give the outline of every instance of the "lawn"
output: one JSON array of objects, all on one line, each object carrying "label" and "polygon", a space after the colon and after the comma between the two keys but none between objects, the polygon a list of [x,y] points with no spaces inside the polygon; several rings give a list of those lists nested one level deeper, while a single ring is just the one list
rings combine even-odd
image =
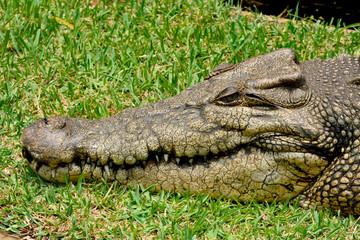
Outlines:
[{"label": "lawn", "polygon": [[20,138],[22,129],[35,120],[48,116],[60,115],[96,119],[110,116],[125,108],[142,106],[177,94],[187,87],[195,84],[204,79],[211,69],[223,62],[238,63],[244,59],[280,48],[287,47],[294,49],[301,60],[338,57],[342,52],[360,56],[360,31],[346,28],[340,23],[327,24],[310,19],[299,19],[295,16],[289,21],[244,12],[238,7],[214,0],[200,1],[175,0],[141,1],[94,0],[90,1],[60,0],[0,0],[0,229],[37,239],[279,239],[319,238],[348,239],[360,238],[358,231],[360,224],[353,216],[343,217],[325,210],[305,209],[298,207],[297,201],[274,203],[239,203],[223,199],[212,199],[207,196],[182,195],[162,192],[156,193],[151,189],[130,189],[116,184],[98,183],[56,184],[45,182],[34,174],[22,156]]}]

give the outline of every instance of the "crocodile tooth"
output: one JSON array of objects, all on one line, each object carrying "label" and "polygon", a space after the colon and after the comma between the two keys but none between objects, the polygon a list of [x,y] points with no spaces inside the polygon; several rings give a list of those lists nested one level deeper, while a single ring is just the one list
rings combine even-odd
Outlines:
[{"label": "crocodile tooth", "polygon": [[38,163],[37,161],[32,161],[30,165],[33,170],[37,169]]},{"label": "crocodile tooth", "polygon": [[84,167],[85,163],[85,160],[82,160],[81,162],[81,166]]},{"label": "crocodile tooth", "polygon": [[177,165],[178,164],[180,163],[180,158],[176,158]]},{"label": "crocodile tooth", "polygon": [[104,165],[105,170],[108,175],[109,176],[110,176],[110,172],[109,167],[106,163],[106,165]]},{"label": "crocodile tooth", "polygon": [[190,165],[194,164],[193,163],[193,158],[190,158],[189,161]]},{"label": "crocodile tooth", "polygon": [[207,156],[204,156],[204,160],[207,161]]},{"label": "crocodile tooth", "polygon": [[52,169],[52,178],[55,178],[55,169],[56,168]]},{"label": "crocodile tooth", "polygon": [[70,169],[74,169],[76,166],[76,165],[73,161],[70,165]]},{"label": "crocodile tooth", "polygon": [[90,164],[91,162],[91,161],[89,157],[87,157],[87,164]]},{"label": "crocodile tooth", "polygon": [[113,162],[111,160],[109,163],[109,167],[112,168],[113,168]]},{"label": "crocodile tooth", "polygon": [[160,160],[158,155],[155,155],[156,161],[159,163]]},{"label": "crocodile tooth", "polygon": [[130,165],[134,165],[137,161],[133,156],[129,156],[125,159],[125,163]]},{"label": "crocodile tooth", "polygon": [[164,154],[164,158],[165,162],[168,162],[169,158],[169,155],[168,154]]},{"label": "crocodile tooth", "polygon": [[147,162],[145,161],[141,161],[143,167],[146,167]]},{"label": "crocodile tooth", "polygon": [[91,163],[91,172],[93,172],[95,168],[95,163]]},{"label": "crocodile tooth", "polygon": [[97,167],[100,167],[101,165],[100,161],[98,160],[96,163]]}]

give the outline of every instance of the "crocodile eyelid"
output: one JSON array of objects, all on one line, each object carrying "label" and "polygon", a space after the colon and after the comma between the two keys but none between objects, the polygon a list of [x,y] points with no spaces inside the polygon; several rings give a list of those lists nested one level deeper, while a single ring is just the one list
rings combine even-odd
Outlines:
[{"label": "crocodile eyelid", "polygon": [[233,105],[237,104],[242,95],[240,89],[236,87],[230,87],[223,90],[223,91],[219,93],[217,97],[215,98],[215,102],[216,102],[222,105]]},{"label": "crocodile eyelid", "polygon": [[262,98],[252,93],[247,93],[249,94],[245,94],[246,97],[252,99],[262,101],[264,101]]}]

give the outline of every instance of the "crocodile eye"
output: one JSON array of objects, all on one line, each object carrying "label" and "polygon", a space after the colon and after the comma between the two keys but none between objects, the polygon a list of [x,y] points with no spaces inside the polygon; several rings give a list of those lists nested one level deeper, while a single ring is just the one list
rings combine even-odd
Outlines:
[{"label": "crocodile eye", "polygon": [[219,100],[225,104],[231,104],[237,102],[238,98],[239,100],[240,95],[239,93],[236,93],[226,96],[223,97]]},{"label": "crocodile eye", "polygon": [[235,87],[231,87],[224,90],[215,98],[215,102],[218,104],[223,105],[234,105],[238,104],[243,95],[240,89]]}]

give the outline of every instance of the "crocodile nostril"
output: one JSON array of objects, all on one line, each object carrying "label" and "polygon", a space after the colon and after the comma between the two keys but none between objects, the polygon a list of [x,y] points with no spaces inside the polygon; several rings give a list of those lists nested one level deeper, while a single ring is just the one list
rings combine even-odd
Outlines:
[{"label": "crocodile nostril", "polygon": [[43,120],[46,126],[47,126],[53,129],[63,129],[66,125],[66,118],[64,117],[52,117],[48,118],[44,118]]},{"label": "crocodile nostril", "polygon": [[57,129],[61,129],[65,128],[66,124],[66,118],[64,117],[59,117],[51,119],[55,122],[53,122],[51,123],[55,126],[53,127]]}]

